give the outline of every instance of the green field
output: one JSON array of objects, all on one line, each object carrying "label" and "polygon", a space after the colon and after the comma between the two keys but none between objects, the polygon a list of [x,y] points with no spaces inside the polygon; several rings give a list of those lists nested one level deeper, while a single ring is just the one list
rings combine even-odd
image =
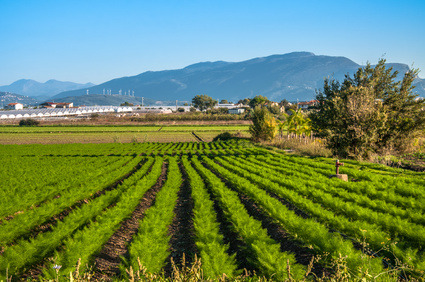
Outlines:
[{"label": "green field", "polygon": [[249,126],[241,125],[230,126],[226,125],[197,126],[185,125],[151,126],[131,126],[126,125],[122,126],[46,126],[30,127],[8,126],[0,126],[0,144],[46,144],[69,143],[106,143],[119,142],[123,143],[138,142],[186,142],[199,141],[192,132],[201,137],[203,141],[209,142],[217,135],[224,132],[237,133],[244,137],[250,137],[248,130]]},{"label": "green field", "polygon": [[[327,177],[334,172],[334,160],[322,158],[313,159],[291,155],[257,146],[247,141],[221,142],[65,144],[0,145],[2,188],[0,194],[0,279],[6,279],[6,272],[14,281],[29,278],[52,279],[71,276],[79,260],[79,274],[92,270],[95,280],[111,277],[129,279],[125,269],[139,270],[141,264],[147,272],[170,275],[171,259],[179,265],[184,254],[190,266],[196,255],[200,259],[203,278],[216,278],[220,276],[234,277],[244,274],[244,268],[257,275],[280,281],[288,278],[301,279],[307,272],[309,263],[315,258],[308,280],[325,273],[329,277],[336,273],[348,275],[353,279],[379,280],[388,281],[388,273],[396,278],[418,277],[424,274],[425,266],[424,248],[425,244],[425,174],[390,168],[379,165],[347,161],[340,171],[349,175],[349,183]],[[87,266],[97,266],[89,270]]]}]

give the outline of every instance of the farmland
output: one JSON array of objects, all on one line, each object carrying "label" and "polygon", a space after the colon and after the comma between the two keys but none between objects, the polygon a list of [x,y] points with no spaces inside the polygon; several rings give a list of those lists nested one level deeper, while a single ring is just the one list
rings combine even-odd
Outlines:
[{"label": "farmland", "polygon": [[258,146],[246,141],[233,141],[224,142],[127,143],[27,145],[0,145],[0,152],[3,168],[0,173],[2,181],[0,213],[0,280],[7,275],[13,279],[38,278],[51,279],[64,275],[68,277],[78,267],[79,274],[91,272],[95,279],[129,278],[129,269],[170,276],[173,261],[180,267],[183,256],[189,264],[200,258],[203,278],[216,278],[224,274],[229,277],[244,275],[244,269],[257,275],[279,280],[290,278],[301,279],[309,272],[309,277],[334,274],[344,268],[350,277],[387,278],[388,273],[395,277],[420,276],[425,269],[424,249],[425,243],[425,174],[347,160],[341,170],[349,175],[349,183],[327,177],[334,172],[334,160],[323,158],[305,158]]},{"label": "farmland", "polygon": [[143,126],[131,125],[119,125],[107,126],[103,125],[97,126],[46,126],[30,127],[8,126],[0,126],[0,144],[48,144],[71,143],[105,143],[154,142],[191,142],[199,141],[199,138],[207,142],[211,141],[214,137],[223,132],[236,133],[243,137],[249,137],[248,129],[249,125],[212,125],[149,125]]}]

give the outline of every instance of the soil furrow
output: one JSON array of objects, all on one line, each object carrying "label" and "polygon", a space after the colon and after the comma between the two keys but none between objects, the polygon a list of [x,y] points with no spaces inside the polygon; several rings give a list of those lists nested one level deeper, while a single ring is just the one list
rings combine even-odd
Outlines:
[{"label": "soil furrow", "polygon": [[[208,193],[210,194],[210,197],[213,202],[214,209],[217,215],[217,221],[219,224],[219,230],[223,237],[223,243],[229,245],[228,251],[229,255],[237,254],[235,258],[238,264],[239,269],[245,269],[251,272],[258,270],[252,265],[248,262],[247,258],[251,256],[246,244],[235,230],[231,222],[227,219],[216,198],[212,192],[208,184],[206,184]],[[206,165],[203,163],[204,167]]]},{"label": "soil furrow", "polygon": [[202,142],[205,142],[202,138],[193,131],[192,130],[192,134],[198,141]]},{"label": "soil furrow", "polygon": [[139,227],[139,222],[145,215],[146,210],[154,204],[156,195],[163,185],[166,179],[167,173],[167,165],[164,161],[161,174],[156,184],[147,191],[131,216],[131,217],[123,221],[119,229],[115,232],[104,246],[95,259],[95,270],[94,279],[99,280],[112,281],[112,277],[120,275],[119,265],[122,263],[120,256],[128,257],[129,256],[128,247],[137,231]]},{"label": "soil furrow", "polygon": [[194,238],[193,213],[194,202],[191,196],[191,189],[186,172],[183,167],[181,161],[179,164],[180,170],[184,178],[184,180],[178,194],[178,200],[175,207],[174,212],[175,215],[172,223],[169,228],[170,242],[170,256],[167,260],[167,264],[165,268],[165,274],[170,275],[172,271],[171,258],[178,267],[182,267],[182,260],[184,255],[186,265],[190,265],[193,260],[194,256],[197,251]]}]

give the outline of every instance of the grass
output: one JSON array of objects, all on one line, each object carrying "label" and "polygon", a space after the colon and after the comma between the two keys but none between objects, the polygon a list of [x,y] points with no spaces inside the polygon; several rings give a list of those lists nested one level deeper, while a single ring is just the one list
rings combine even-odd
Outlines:
[{"label": "grass", "polygon": [[262,144],[263,145],[275,147],[281,149],[290,150],[296,154],[305,156],[322,157],[332,157],[332,153],[330,149],[326,148],[324,141],[320,139],[315,139],[313,140],[309,138],[303,139],[294,138],[290,138],[282,137],[284,138],[277,137],[271,141],[263,141]]}]

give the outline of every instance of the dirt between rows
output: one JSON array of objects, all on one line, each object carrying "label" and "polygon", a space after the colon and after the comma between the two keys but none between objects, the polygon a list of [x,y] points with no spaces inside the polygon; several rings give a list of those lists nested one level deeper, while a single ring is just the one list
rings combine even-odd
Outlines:
[{"label": "dirt between rows", "polygon": [[168,165],[164,162],[160,176],[156,184],[147,191],[131,216],[131,217],[123,221],[119,229],[115,232],[104,246],[95,259],[94,268],[95,273],[93,278],[96,280],[112,281],[112,277],[119,275],[120,271],[119,266],[122,261],[120,257],[123,256],[129,258],[128,247],[133,239],[133,238],[139,227],[139,221],[142,220],[145,215],[146,210],[154,204],[156,195],[163,185],[166,180],[167,170]]},{"label": "dirt between rows", "polygon": [[191,264],[197,251],[197,246],[196,248],[193,220],[193,214],[194,202],[191,196],[191,189],[187,175],[180,161],[179,167],[184,180],[178,194],[178,199],[174,211],[175,216],[174,216],[173,221],[169,228],[170,243],[170,255],[167,261],[164,271],[167,276],[170,276],[173,270],[172,268],[171,259],[177,267],[181,268],[183,257],[186,263]]}]

